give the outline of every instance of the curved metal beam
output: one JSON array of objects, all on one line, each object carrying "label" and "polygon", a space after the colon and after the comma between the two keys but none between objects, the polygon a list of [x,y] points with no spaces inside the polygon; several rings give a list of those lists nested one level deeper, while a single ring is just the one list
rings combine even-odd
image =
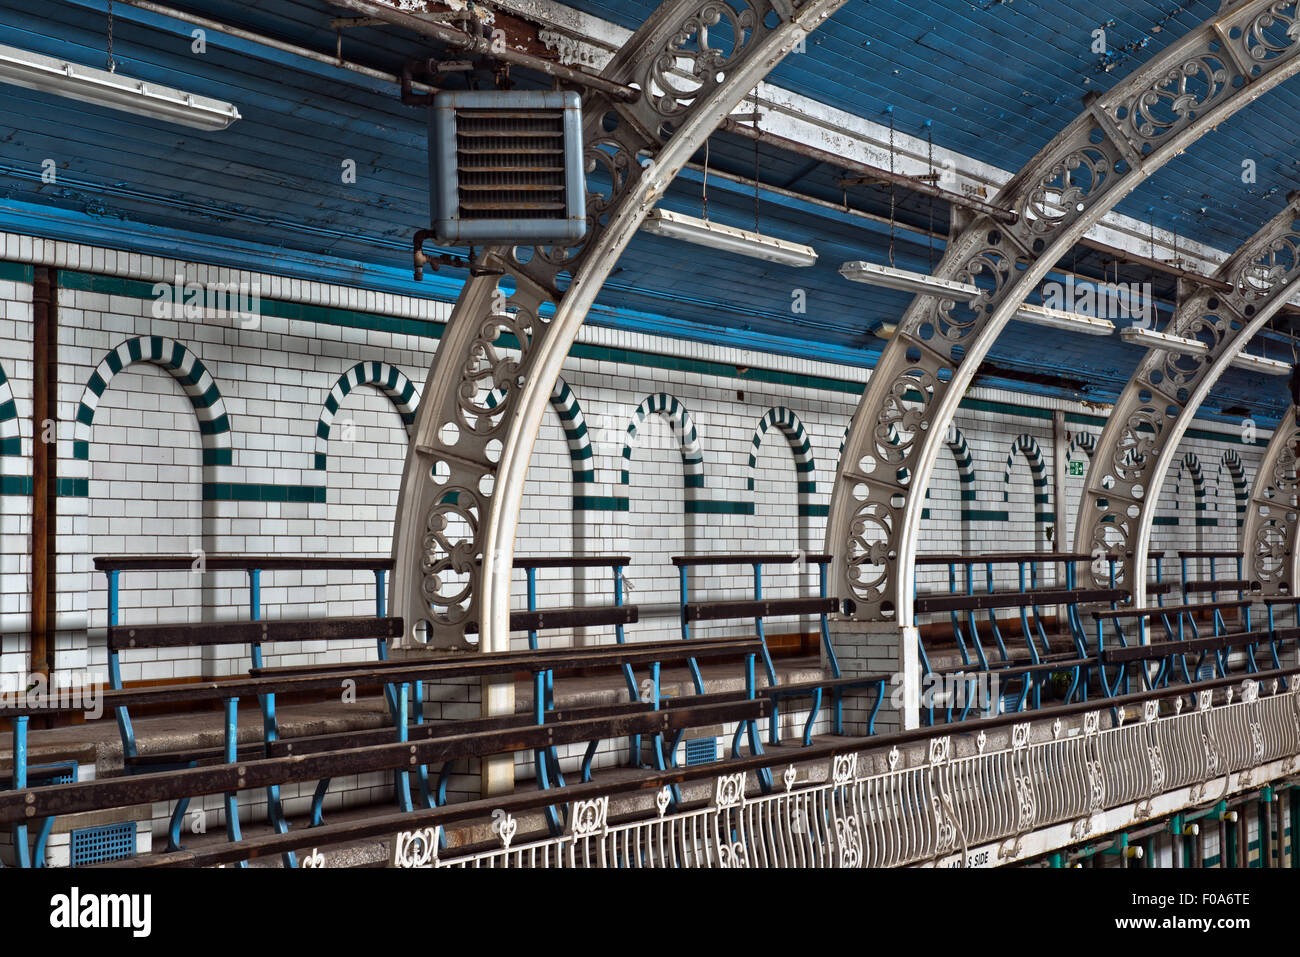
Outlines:
[{"label": "curved metal beam", "polygon": [[1242,529],[1241,549],[1245,557],[1244,574],[1247,579],[1260,580],[1265,595],[1288,595],[1294,593],[1296,582],[1296,538],[1297,516],[1300,505],[1300,481],[1297,474],[1297,450],[1300,446],[1300,426],[1297,422],[1296,406],[1292,405],[1278,425],[1259,468]]},{"label": "curved metal beam", "polygon": [[[1075,551],[1122,555],[1116,567],[1116,585],[1129,591],[1136,606],[1145,605],[1146,561],[1159,495],[1181,440],[1205,396],[1247,342],[1284,305],[1300,279],[1300,193],[1292,193],[1287,206],[1220,266],[1213,277],[1231,284],[1230,293],[1204,286],[1184,297],[1164,331],[1204,343],[1208,351],[1193,356],[1157,348],[1149,350],[1112,409],[1096,449],[1076,522]],[[1110,580],[1108,562],[1094,562],[1081,579],[1101,586]]]},{"label": "curved metal beam", "polygon": [[1000,330],[1058,260],[1111,208],[1161,166],[1246,105],[1300,70],[1297,4],[1269,0],[1229,0],[1214,20],[1208,21],[1104,94],[1085,97],[1086,110],[1004,186],[992,203],[1018,211],[1018,222],[1005,226],[986,216],[976,217],[949,246],[935,276],[980,285],[985,291],[970,305],[922,294],[909,307],[874,371],[855,417],[838,473],[827,528],[827,550],[835,556],[835,589],[844,601],[844,617],[856,620],[895,620],[905,627],[913,624],[912,594],[923,494],[960,399]]},{"label": "curved metal beam", "polygon": [[[666,0],[617,53],[602,75],[606,80],[639,88],[644,95],[631,104],[592,95],[586,99],[582,118],[588,170],[604,169],[611,183],[608,195],[588,191],[588,236],[575,247],[493,248],[480,255],[478,266],[502,272],[500,279],[478,274],[463,289],[431,367],[403,477],[394,538],[394,608],[409,624],[399,647],[419,646],[417,628],[431,647],[464,648],[467,625],[478,625],[483,650],[506,649],[514,540],[528,464],[553,383],[599,289],[644,218],[694,152],[741,100],[794,46],[831,16],[847,0]],[[498,389],[501,401],[490,408],[484,398]]]}]

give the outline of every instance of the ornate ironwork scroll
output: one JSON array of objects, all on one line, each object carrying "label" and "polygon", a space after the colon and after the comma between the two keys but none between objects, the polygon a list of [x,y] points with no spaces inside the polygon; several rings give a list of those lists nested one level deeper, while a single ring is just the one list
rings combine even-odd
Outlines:
[{"label": "ornate ironwork scroll", "polygon": [[[1123,555],[1116,569],[1117,585],[1130,591],[1136,604],[1145,604],[1145,569],[1151,530],[1167,471],[1173,462],[1180,442],[1205,396],[1247,341],[1284,305],[1300,276],[1300,194],[1290,195],[1287,208],[1265,225],[1216,271],[1216,278],[1231,284],[1231,292],[1202,287],[1185,296],[1164,331],[1201,342],[1207,347],[1203,354],[1185,354],[1158,348],[1149,350],[1117,400],[1094,452],[1086,491],[1081,500],[1076,527],[1076,551]],[[1108,563],[1098,560],[1085,573],[1098,585],[1110,581]]]},{"label": "ornate ironwork scroll", "polygon": [[733,108],[795,45],[843,5],[844,0],[665,0],[608,63],[603,76],[643,91],[636,103],[615,103],[594,92],[586,95],[583,124],[589,181],[587,236],[574,247],[493,247],[478,256],[479,272],[461,292],[429,373],[403,475],[394,538],[393,608],[409,626],[397,647],[507,648],[511,566],[515,533],[529,459],[553,384],[599,288],[643,219],[684,164]]},{"label": "ornate ironwork scroll", "polygon": [[1296,555],[1295,544],[1298,509],[1300,505],[1300,478],[1297,474],[1297,450],[1300,446],[1300,427],[1297,423],[1296,408],[1292,405],[1276,428],[1258,472],[1243,525],[1241,545],[1245,558],[1244,572],[1247,579],[1260,581],[1266,595],[1293,594],[1296,580]]},{"label": "ornate ironwork scroll", "polygon": [[1162,165],[1260,95],[1300,71],[1300,34],[1295,1],[1240,0],[1223,4],[1218,14],[1103,94],[1086,98],[1086,110],[1002,188],[994,204],[1016,210],[1019,219],[1009,226],[979,215],[951,242],[935,276],[979,285],[983,293],[969,305],[931,295],[920,295],[907,310],[876,367],[854,419],[840,464],[827,527],[827,550],[835,556],[835,590],[845,600],[844,617],[912,624],[913,568],[926,487],[962,395],[1001,328],[1064,253],[1111,208]]}]

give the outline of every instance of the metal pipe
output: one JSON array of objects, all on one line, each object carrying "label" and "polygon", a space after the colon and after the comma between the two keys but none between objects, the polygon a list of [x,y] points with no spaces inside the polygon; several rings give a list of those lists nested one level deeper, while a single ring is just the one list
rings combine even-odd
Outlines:
[{"label": "metal pipe", "polygon": [[334,5],[355,11],[456,47],[527,69],[536,71],[566,82],[596,90],[617,101],[635,102],[641,95],[639,90],[562,64],[512,49],[507,45],[499,45],[484,37],[477,37],[441,23],[423,19],[370,0],[330,0]]},{"label": "metal pipe", "polygon": [[[316,62],[350,71],[369,78],[400,85],[401,76],[366,66],[315,50],[282,41],[248,30],[192,13],[147,0],[117,0],[133,7],[236,38]],[[415,87],[428,91],[434,88],[416,82]]]},{"label": "metal pipe", "polygon": [[55,640],[57,620],[57,566],[58,462],[55,442],[47,440],[57,419],[58,375],[58,272],[52,267],[36,266],[33,277],[33,315],[32,498],[31,547],[31,590],[29,608],[29,674],[51,675],[55,668]]},{"label": "metal pipe", "polygon": [[988,215],[1000,222],[1013,223],[1019,219],[1015,212],[972,197],[963,196],[911,177],[870,166],[779,135],[757,130],[728,117],[718,128],[722,131],[735,134],[790,152],[856,173],[900,185],[923,195],[935,197],[951,204]]}]

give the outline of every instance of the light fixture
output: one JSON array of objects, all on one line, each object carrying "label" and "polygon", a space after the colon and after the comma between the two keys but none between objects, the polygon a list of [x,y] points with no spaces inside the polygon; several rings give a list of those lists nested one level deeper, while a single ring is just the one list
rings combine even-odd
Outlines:
[{"label": "light fixture", "polygon": [[725,225],[662,209],[653,209],[647,215],[641,228],[654,235],[681,240],[723,251],[797,267],[808,267],[816,264],[817,252],[811,247],[755,232]]},{"label": "light fixture", "polygon": [[1233,359],[1232,365],[1236,367],[1249,370],[1268,375],[1289,375],[1293,368],[1291,364],[1284,361],[1250,354],[1243,352]]},{"label": "light fixture", "polygon": [[977,286],[865,261],[845,262],[840,269],[840,274],[851,281],[888,288],[920,295],[933,295],[968,302],[978,297],[980,291]]},{"label": "light fixture", "polygon": [[1182,354],[1195,355],[1202,355],[1209,353],[1209,348],[1204,342],[1160,331],[1131,325],[1121,330],[1120,335],[1125,342]]},{"label": "light fixture", "polygon": [[1108,335],[1114,332],[1114,323],[1108,320],[1079,313],[1059,310],[1043,306],[1025,303],[1021,305],[1013,316],[1015,320],[1087,335]]},{"label": "light fixture", "polygon": [[0,44],[0,82],[63,96],[202,130],[222,130],[241,117],[237,108],[229,103],[12,47]]},{"label": "light fixture", "polygon": [[[981,294],[979,286],[864,261],[843,263],[839,273],[849,280],[921,295],[931,295],[962,302],[971,302]],[[1115,331],[1113,323],[1101,318],[1030,304],[1022,304],[1013,316],[1014,320],[1090,335],[1107,335]]]},{"label": "light fixture", "polygon": [[[1164,332],[1137,327],[1128,327],[1120,331],[1121,338],[1127,342],[1187,355],[1207,355],[1210,347],[1201,341]],[[1268,375],[1288,375],[1293,366],[1283,361],[1241,352],[1230,361],[1232,366]]]}]

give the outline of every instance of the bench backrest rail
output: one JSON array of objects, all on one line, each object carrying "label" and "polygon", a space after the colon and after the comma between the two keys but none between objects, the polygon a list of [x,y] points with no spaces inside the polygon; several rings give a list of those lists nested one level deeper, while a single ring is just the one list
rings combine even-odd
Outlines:
[{"label": "bench backrest rail", "polygon": [[[705,554],[675,556],[670,559],[679,571],[680,626],[683,640],[692,640],[692,622],[702,620],[725,620],[729,616],[698,613],[710,604],[726,605],[727,603],[692,602],[690,572],[693,567],[748,566],[752,568],[753,604],[745,604],[735,618],[749,618],[751,612],[756,635],[762,644],[761,654],[768,683],[777,686],[778,680],[765,633],[765,617],[782,613],[764,605],[763,570],[765,566],[792,564],[800,574],[810,564],[818,567],[818,598],[828,600],[828,568],[833,556],[826,554],[808,554],[798,550],[792,553]],[[816,611],[822,644],[833,679],[841,677],[840,665],[831,638],[829,623],[829,610]],[[690,663],[692,677],[698,694],[703,690],[702,678],[695,664]]]}]

